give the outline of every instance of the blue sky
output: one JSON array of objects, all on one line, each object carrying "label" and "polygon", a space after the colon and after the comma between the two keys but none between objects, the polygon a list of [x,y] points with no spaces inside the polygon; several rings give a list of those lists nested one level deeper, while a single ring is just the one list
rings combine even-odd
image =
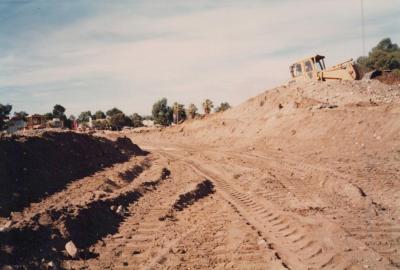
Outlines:
[{"label": "blue sky", "polygon": [[[355,58],[362,54],[360,6],[360,0],[328,0],[322,1],[302,0],[224,1],[202,0],[139,1],[83,0],[66,1],[58,0],[0,0],[0,103],[11,103],[16,111],[24,110],[30,113],[43,113],[51,111],[53,104],[63,104],[67,109],[67,114],[78,114],[82,111],[106,110],[115,106],[130,114],[134,112],[150,114],[152,104],[161,97],[167,97],[170,103],[177,101],[186,104],[193,102],[199,106],[204,98],[211,98],[216,103],[227,101],[235,105],[269,88],[283,83],[289,78],[288,65],[297,59],[316,53],[326,55],[328,65],[351,58]],[[391,37],[394,42],[400,43],[400,0],[364,0],[366,24],[366,44],[367,50],[384,37]]]}]

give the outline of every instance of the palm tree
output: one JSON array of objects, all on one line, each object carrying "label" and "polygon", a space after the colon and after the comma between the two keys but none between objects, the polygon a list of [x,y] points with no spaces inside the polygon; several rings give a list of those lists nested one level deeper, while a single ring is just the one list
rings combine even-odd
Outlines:
[{"label": "palm tree", "polygon": [[186,116],[184,106],[183,104],[179,104],[178,102],[174,102],[173,107],[172,105],[173,115],[173,119],[176,124],[180,122],[181,121],[185,120]]},{"label": "palm tree", "polygon": [[191,103],[188,108],[187,113],[190,118],[190,119],[194,119],[197,111],[198,110],[196,106],[192,103]]},{"label": "palm tree", "polygon": [[209,114],[214,106],[212,101],[208,99],[206,99],[203,103],[202,105],[204,110],[204,112],[207,116]]}]

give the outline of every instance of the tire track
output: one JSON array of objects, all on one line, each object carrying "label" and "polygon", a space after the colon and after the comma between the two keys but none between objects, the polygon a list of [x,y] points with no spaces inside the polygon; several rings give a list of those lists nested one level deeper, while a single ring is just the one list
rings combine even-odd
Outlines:
[{"label": "tire track", "polygon": [[[354,265],[363,263],[364,259],[353,258],[350,253],[343,253],[344,246],[350,244],[354,245],[359,244],[347,241],[342,243],[337,239],[346,237],[345,232],[340,232],[341,235],[334,236],[333,232],[329,235],[328,239],[323,240],[317,232],[322,232],[328,227],[334,226],[331,224],[320,223],[314,224],[303,218],[304,221],[300,221],[299,217],[287,214],[280,211],[268,203],[262,204],[255,200],[250,196],[237,190],[237,189],[226,181],[218,177],[210,168],[199,167],[194,161],[185,161],[194,171],[201,175],[214,181],[220,194],[234,206],[248,221],[253,226],[259,230],[267,242],[271,243],[270,246],[277,250],[277,256],[283,260],[284,264],[294,269],[344,269],[352,267]],[[366,248],[365,253],[367,253],[366,258],[373,258],[378,261],[377,254]],[[384,265],[381,263],[377,263],[373,260],[365,259],[372,265]],[[179,155],[163,152],[163,154],[169,155],[179,159]],[[332,239],[336,239],[335,245],[331,244]]]},{"label": "tire track", "polygon": [[[391,219],[388,219],[387,216],[380,214],[380,216],[375,208],[379,210],[383,207],[372,200],[366,200],[364,203],[366,204],[365,209],[358,209],[354,214],[360,215],[360,212],[364,212],[360,223],[365,224],[362,226],[353,226],[350,221],[342,222],[341,227],[353,237],[363,242],[370,248],[389,260],[391,264],[397,267],[400,267],[400,226]],[[322,168],[319,166],[306,164],[302,163],[302,166],[312,171],[316,171],[322,174],[330,175],[330,177],[354,184],[361,185],[365,187],[370,186],[372,181],[365,177],[360,180],[355,180],[347,175],[328,168]],[[270,161],[273,161],[273,158],[258,154],[256,155],[248,154],[244,155],[240,154],[234,154],[238,156],[243,157],[262,159]],[[285,159],[283,162],[288,164],[288,172],[300,169],[295,160]],[[354,206],[343,205],[342,209],[345,209],[350,212],[354,212]],[[334,211],[329,215],[330,218],[338,216]],[[332,198],[332,204],[337,204],[337,199]],[[298,191],[298,183],[293,183]],[[306,170],[303,170],[302,174],[306,174]],[[375,212],[371,216],[371,209]]]},{"label": "tire track", "polygon": [[[161,219],[172,207],[188,187],[200,182],[196,179],[173,175],[160,183],[158,188],[150,193],[146,194],[135,204],[128,207],[127,212],[131,214],[120,226],[118,233],[103,239],[102,243],[97,244],[92,251],[99,254],[98,258],[89,260],[89,264],[94,268],[105,269],[149,269],[154,264],[163,258],[166,249],[172,248],[179,239],[195,230],[198,225],[190,223],[190,226],[177,226],[175,220]],[[197,202],[190,205],[189,209],[196,215],[198,209]],[[150,184],[152,182],[143,182],[142,185]],[[182,174],[181,170],[176,174]],[[207,222],[207,218],[202,221]]]},{"label": "tire track", "polygon": [[218,195],[215,199],[204,202],[203,210],[197,214],[201,216],[207,217],[206,222],[202,222],[191,231],[175,242],[173,248],[169,247],[167,252],[158,260],[156,264],[152,265],[152,269],[225,269],[230,268],[239,269],[243,268],[256,269],[286,269],[281,264],[280,259],[276,258],[274,252],[269,249],[265,241],[260,237],[252,226],[247,224],[245,220],[234,212],[233,207],[223,201]]}]

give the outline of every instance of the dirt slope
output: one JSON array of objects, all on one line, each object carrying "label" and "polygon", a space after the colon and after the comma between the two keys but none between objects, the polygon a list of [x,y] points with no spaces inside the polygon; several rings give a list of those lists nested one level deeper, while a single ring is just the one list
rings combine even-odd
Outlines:
[{"label": "dirt slope", "polygon": [[[400,267],[400,158],[400,87],[384,85],[378,81],[358,81],[354,82],[330,82],[295,84],[286,85],[269,90],[224,113],[211,115],[201,120],[189,121],[180,125],[160,130],[143,131],[132,134],[132,138],[142,146],[154,151],[173,152],[175,156],[191,163],[209,175],[212,171],[215,177],[239,185],[239,189],[264,204],[271,201],[281,210],[296,214],[295,219],[303,219],[297,215],[311,217],[311,221],[303,220],[307,225],[326,221],[328,225],[317,225],[316,238],[326,238],[338,243],[333,245],[315,240],[322,249],[317,255],[333,252],[332,258],[342,257],[339,261],[346,255],[339,240],[333,235],[343,233],[342,237],[366,246],[361,249],[370,249],[389,261],[391,265]],[[364,259],[368,255],[355,252],[351,255]],[[284,241],[278,238],[276,246],[285,247]],[[287,262],[297,255],[288,253]],[[291,265],[296,265],[300,269],[299,262],[294,261]]]},{"label": "dirt slope", "polygon": [[188,121],[180,125],[164,129],[162,133],[150,131],[143,136],[135,136],[142,144],[149,142],[153,145],[158,141],[171,143],[192,145],[194,139],[196,144],[204,144],[216,147],[233,147],[249,146],[266,148],[271,147],[275,149],[282,145],[287,151],[302,151],[311,152],[319,150],[336,151],[343,146],[352,147],[348,150],[359,150],[362,141],[366,148],[375,147],[381,150],[381,145],[387,142],[399,144],[398,136],[399,124],[398,118],[400,97],[399,86],[388,86],[375,81],[363,82],[324,82],[308,84],[295,84],[285,85],[267,91],[223,113],[211,115],[202,120]]},{"label": "dirt slope", "polygon": [[[102,133],[86,139],[94,146],[88,154],[85,149],[73,158],[66,158],[63,167],[72,168],[80,164],[83,174],[63,180],[63,186],[35,199],[35,203],[27,204],[6,218],[0,218],[0,267],[38,269],[289,269],[400,269],[400,88],[372,81],[362,82],[296,84],[285,85],[265,92],[228,111],[165,129]],[[133,144],[123,136],[128,136],[143,149],[150,151],[147,155],[126,152]],[[69,152],[55,145],[48,150],[50,158],[64,157]],[[86,154],[95,163],[109,161],[109,166],[96,167],[81,161]],[[67,253],[66,244],[72,240],[77,253]],[[44,166],[42,175],[59,172]],[[7,143],[20,144],[19,137]],[[4,167],[8,173],[14,167],[10,164]],[[66,139],[72,148],[77,141]],[[53,147],[58,150],[58,154],[51,155]],[[104,149],[110,149],[106,156],[102,153]]]},{"label": "dirt slope", "polygon": [[20,211],[30,203],[35,202],[47,195],[59,191],[67,184],[75,179],[78,179],[118,162],[127,161],[131,155],[144,155],[143,151],[129,140],[121,138],[114,142],[106,139],[95,138],[89,135],[70,132],[44,132],[31,136],[19,136],[0,139],[0,183],[2,187],[0,191],[0,215],[5,216],[9,215],[11,211]]}]

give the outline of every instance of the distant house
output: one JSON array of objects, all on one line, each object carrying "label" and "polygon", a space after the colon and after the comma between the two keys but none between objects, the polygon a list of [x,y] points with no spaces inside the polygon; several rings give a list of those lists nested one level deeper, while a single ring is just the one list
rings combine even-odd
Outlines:
[{"label": "distant house", "polygon": [[44,116],[38,114],[34,114],[27,117],[27,126],[25,126],[29,129],[33,129],[44,128],[46,127],[46,122]]},{"label": "distant house", "polygon": [[155,125],[153,120],[143,120],[142,123],[144,126],[149,127],[153,127]]},{"label": "distant house", "polygon": [[46,125],[49,128],[63,128],[64,126],[64,122],[62,121],[58,118],[53,118],[53,119],[47,122]]},{"label": "distant house", "polygon": [[7,133],[14,133],[25,128],[27,124],[25,120],[20,118],[14,117],[9,120],[8,119],[7,126]]}]

